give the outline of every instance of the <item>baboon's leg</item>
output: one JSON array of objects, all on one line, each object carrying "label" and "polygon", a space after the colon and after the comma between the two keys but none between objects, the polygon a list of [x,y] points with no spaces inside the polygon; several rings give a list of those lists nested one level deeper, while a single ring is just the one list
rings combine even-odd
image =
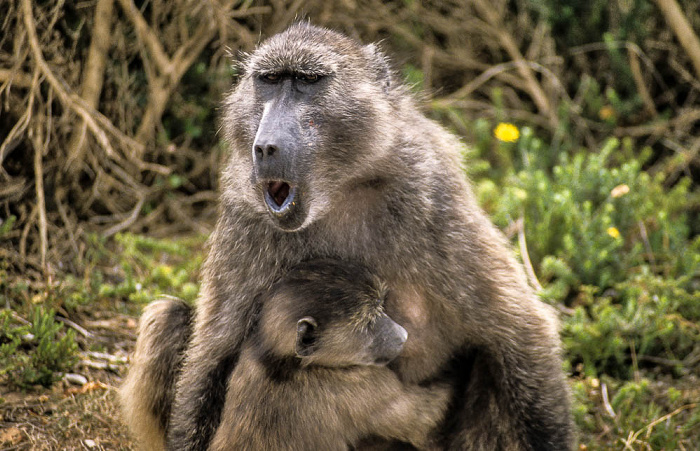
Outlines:
[{"label": "baboon's leg", "polygon": [[145,308],[139,324],[136,346],[129,372],[120,390],[120,394],[124,418],[143,450],[165,450],[165,438],[173,400],[176,380],[179,373],[183,357],[191,331],[192,308],[183,301],[175,298],[162,298],[151,303]]}]

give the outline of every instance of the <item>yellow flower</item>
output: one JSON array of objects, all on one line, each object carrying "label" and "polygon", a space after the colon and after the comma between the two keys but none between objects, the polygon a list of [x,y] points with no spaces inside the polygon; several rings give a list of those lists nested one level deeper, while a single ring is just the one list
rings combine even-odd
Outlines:
[{"label": "yellow flower", "polygon": [[619,238],[620,237],[620,233],[618,229],[614,227],[609,227],[607,230],[608,235],[615,239]]},{"label": "yellow flower", "polygon": [[610,195],[614,198],[618,198],[628,193],[629,193],[630,189],[628,185],[624,184],[621,184],[612,189]]},{"label": "yellow flower", "polygon": [[600,119],[604,120],[608,120],[614,118],[615,114],[615,110],[610,106],[603,106],[599,111],[599,115]]},{"label": "yellow flower", "polygon": [[501,141],[508,142],[514,142],[518,140],[520,133],[516,126],[510,123],[499,123],[494,132],[495,137]]}]

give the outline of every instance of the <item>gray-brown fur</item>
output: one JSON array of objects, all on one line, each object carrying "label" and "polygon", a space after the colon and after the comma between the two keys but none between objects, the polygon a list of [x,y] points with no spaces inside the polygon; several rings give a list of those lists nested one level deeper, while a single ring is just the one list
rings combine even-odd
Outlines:
[{"label": "gray-brown fur", "polygon": [[[363,437],[374,435],[410,443],[421,450],[430,446],[430,434],[442,420],[450,397],[449,385],[436,383],[428,387],[402,384],[395,373],[383,365],[398,354],[405,339],[405,331],[387,317],[382,308],[385,291],[369,272],[357,265],[342,264],[324,259],[303,264],[295,268],[273,287],[272,294],[263,298],[259,324],[243,345],[239,360],[230,377],[221,423],[210,447],[211,451],[276,450],[347,450]],[[300,351],[298,322],[311,319],[316,324],[309,340]]]},{"label": "gray-brown fur", "polygon": [[[387,288],[362,266],[325,259],[300,264],[273,286],[272,294],[261,296],[263,308],[253,333],[245,342],[239,362],[229,378],[222,422],[210,449],[218,450],[309,449],[344,449],[369,435],[400,440],[422,448],[427,447],[446,410],[451,389],[445,382],[423,387],[402,384],[394,372],[383,366],[400,352],[405,340],[405,331],[382,312]],[[182,301],[172,298],[163,298],[148,305],[141,319],[136,349],[128,376],[120,392],[124,415],[142,450],[163,450],[175,379],[190,332],[192,309]],[[295,342],[297,320],[312,318],[319,328],[313,332],[314,341],[306,345],[312,350],[299,357]],[[395,329],[399,329],[401,336],[396,338]]]},{"label": "gray-brown fur", "polygon": [[191,331],[192,308],[179,299],[165,297],[149,304],[144,311],[139,323],[137,343],[128,374],[120,390],[120,394],[123,416],[143,450],[165,450],[165,437],[175,390],[175,381],[182,363],[184,351],[187,345]]},{"label": "gray-brown fur", "polygon": [[[390,294],[385,307],[388,314],[407,329],[409,338],[401,356],[391,366],[406,384],[426,382],[451,369],[461,390],[454,398],[442,434],[445,449],[569,449],[572,439],[567,388],[562,371],[556,315],[535,297],[505,240],[477,204],[461,167],[460,141],[421,113],[410,96],[391,74],[381,53],[373,46],[364,46],[338,33],[300,23],[264,42],[243,64],[241,79],[225,101],[222,126],[231,154],[223,174],[219,221],[211,238],[211,249],[203,270],[203,281],[192,338],[177,387],[169,436],[169,448],[180,450],[205,449],[218,425],[225,392],[219,381],[226,380],[235,364],[259,306],[255,295],[269,288],[280,275],[303,260],[322,257],[361,262],[388,284]],[[265,194],[277,174],[298,189],[298,205],[284,214],[276,214]],[[317,74],[324,77],[310,88],[291,79],[290,74]],[[283,74],[274,89],[262,84],[261,75]],[[261,139],[280,138],[278,152]]]}]

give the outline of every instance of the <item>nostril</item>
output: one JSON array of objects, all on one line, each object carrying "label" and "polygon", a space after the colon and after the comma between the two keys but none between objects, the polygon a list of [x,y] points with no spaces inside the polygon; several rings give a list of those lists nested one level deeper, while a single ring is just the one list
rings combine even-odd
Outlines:
[{"label": "nostril", "polygon": [[261,160],[272,156],[278,151],[278,147],[274,145],[254,145],[254,151],[256,159]]},{"label": "nostril", "polygon": [[255,147],[254,145],[254,150],[256,158],[261,159],[262,159],[263,155],[263,150],[261,146],[257,145]]}]

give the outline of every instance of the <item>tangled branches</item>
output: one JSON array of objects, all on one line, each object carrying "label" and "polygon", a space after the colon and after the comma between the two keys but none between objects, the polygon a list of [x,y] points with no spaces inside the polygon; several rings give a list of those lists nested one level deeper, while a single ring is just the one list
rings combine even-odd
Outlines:
[{"label": "tangled branches", "polygon": [[[629,137],[655,147],[656,172],[666,172],[670,184],[681,174],[698,175],[700,107],[696,104],[700,92],[693,39],[676,44],[673,33],[681,26],[698,28],[698,17],[667,25],[663,16],[642,8],[655,6],[643,0],[622,2],[644,11],[643,32],[624,29],[622,5],[609,5],[609,27],[617,26],[625,38],[572,42],[554,31],[558,1],[534,2],[530,0],[388,2],[377,0],[347,0],[340,2],[289,0],[254,1],[220,0],[91,0],[79,3],[71,0],[6,0],[0,8],[0,268],[42,280],[62,269],[79,273],[87,263],[87,242],[93,234],[104,237],[127,229],[163,235],[193,230],[206,233],[213,218],[217,168],[223,154],[217,143],[215,110],[234,73],[225,54],[253,48],[262,36],[272,34],[303,17],[368,41],[381,40],[405,69],[405,75],[425,92],[434,115],[447,122],[468,139],[474,135],[468,121],[478,117],[526,123],[551,137],[555,145],[565,137],[575,145],[593,147],[610,134]],[[679,0],[654,0],[662,12]],[[613,94],[625,98],[616,104]]]},{"label": "tangled branches", "polygon": [[[212,132],[196,146],[192,142],[202,133],[194,131],[170,138],[164,121],[181,119],[191,112],[167,113],[166,108],[195,62],[213,66],[221,81],[208,87],[212,111],[226,81],[227,61],[222,57],[224,45],[234,48],[251,48],[257,40],[254,30],[263,23],[255,18],[273,11],[271,7],[251,7],[232,0],[204,2],[147,2],[140,8],[131,0],[98,0],[85,6],[63,1],[46,2],[39,6],[30,0],[12,0],[0,8],[2,36],[0,40],[0,95],[4,96],[0,145],[0,219],[6,226],[0,256],[5,265],[41,279],[59,269],[80,270],[85,258],[85,241],[90,231],[108,237],[128,227],[151,231],[158,226],[162,234],[191,228],[206,233],[206,220],[211,219],[214,182],[210,175],[218,157]],[[280,4],[278,8],[292,14],[297,6]],[[8,223],[14,220],[17,227],[9,230]],[[202,115],[200,123],[210,120],[209,115]]]}]

